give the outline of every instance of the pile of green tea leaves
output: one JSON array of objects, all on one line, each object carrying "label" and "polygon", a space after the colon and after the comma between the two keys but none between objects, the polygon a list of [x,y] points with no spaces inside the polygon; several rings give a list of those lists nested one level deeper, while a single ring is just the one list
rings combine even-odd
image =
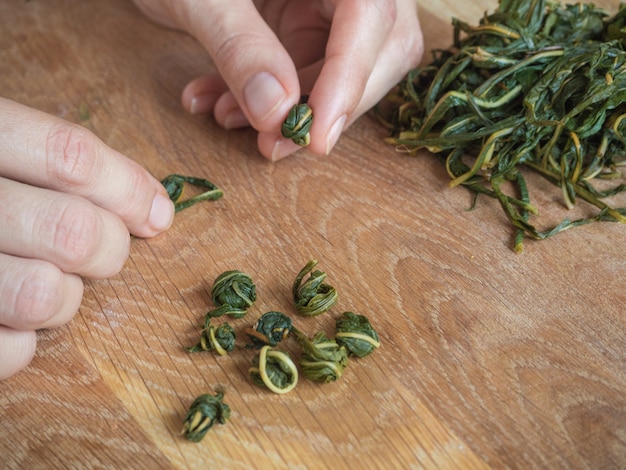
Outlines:
[{"label": "pile of green tea leaves", "polygon": [[[595,221],[615,221],[626,223],[626,208],[611,208],[604,200],[626,190],[619,167],[626,164],[626,3],[613,16],[589,3],[569,5],[543,0],[501,0],[495,12],[485,16],[474,26],[453,18],[454,33],[453,44],[448,50],[434,50],[432,63],[411,71],[380,105],[378,114],[393,134],[386,140],[400,151],[412,153],[424,148],[442,157],[451,178],[450,186],[464,185],[477,195],[482,194],[497,198],[515,229],[515,250],[521,252],[524,236],[544,239],[572,227]],[[579,198],[597,207],[597,214],[575,220],[566,219],[547,230],[539,230],[530,220],[539,210],[532,204],[524,175],[527,169],[536,172],[562,189],[564,205],[571,209]],[[598,179],[613,180],[599,189]]]}]

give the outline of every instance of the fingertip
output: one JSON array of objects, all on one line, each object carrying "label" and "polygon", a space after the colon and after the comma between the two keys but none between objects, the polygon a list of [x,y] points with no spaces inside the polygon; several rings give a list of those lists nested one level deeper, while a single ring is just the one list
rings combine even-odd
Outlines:
[{"label": "fingertip", "polygon": [[35,331],[22,331],[10,329],[0,325],[0,380],[6,379],[14,375],[28,366],[34,357],[37,341]]},{"label": "fingertip", "polygon": [[62,304],[54,318],[43,327],[46,328],[55,328],[64,325],[74,318],[81,305],[84,292],[84,284],[82,279],[80,276],[71,274],[65,274],[64,279]]},{"label": "fingertip", "polygon": [[184,108],[191,114],[195,115],[204,114],[208,114],[212,112],[218,100],[227,90],[227,86],[218,74],[209,74],[197,78],[188,83],[184,89],[181,96],[181,101]]},{"label": "fingertip", "polygon": [[190,114],[194,115],[198,115],[209,114],[213,109],[220,95],[210,93],[206,93],[187,97],[183,97],[183,106]]},{"label": "fingertip", "polygon": [[149,186],[147,191],[139,193],[132,199],[127,202],[126,206],[127,212],[120,214],[121,220],[127,227],[126,232],[141,238],[150,238],[156,236],[170,228],[173,224],[175,213],[175,206],[163,184],[151,175],[149,175],[151,188]]},{"label": "fingertip", "polygon": [[170,228],[173,222],[175,212],[175,208],[174,204],[169,197],[161,193],[157,193],[153,199],[150,211],[148,223],[153,232],[154,235],[158,234]]},{"label": "fingertip", "polygon": [[215,105],[214,112],[215,118],[218,124],[228,130],[246,127],[251,125],[231,92],[226,92],[218,99]]},{"label": "fingertip", "polygon": [[347,114],[341,115],[330,128],[326,137],[325,148],[325,155],[329,155],[332,149],[336,144],[344,129],[347,121]]},{"label": "fingertip", "polygon": [[259,150],[264,157],[273,162],[275,162],[285,158],[290,155],[298,151],[303,148],[290,140],[274,134],[266,133],[259,133],[257,141],[258,143]]}]

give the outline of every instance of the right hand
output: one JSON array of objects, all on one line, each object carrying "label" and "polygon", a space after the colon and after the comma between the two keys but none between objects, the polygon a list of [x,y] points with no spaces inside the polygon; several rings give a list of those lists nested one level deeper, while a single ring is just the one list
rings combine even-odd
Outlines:
[{"label": "right hand", "polygon": [[139,165],[108,147],[85,128],[0,97],[0,250],[0,380],[7,378],[26,367],[36,351],[36,329],[57,327],[69,321],[79,309],[83,292],[82,277],[103,278],[118,274],[129,255],[130,233],[140,237],[152,237],[170,227],[174,214],[174,208],[163,186]]},{"label": "right hand", "polygon": [[233,3],[220,0],[134,0],[135,4],[149,17],[165,25],[187,31],[205,47],[215,63],[217,71],[196,79],[188,84],[182,95],[183,106],[193,113],[213,113],[218,123],[228,129],[250,125],[259,131],[258,144],[261,154],[274,161],[296,152],[300,147],[281,135],[281,126],[293,105],[300,101],[302,94],[310,95],[308,102],[315,115],[311,130],[310,152],[321,155],[328,155],[342,132],[359,117],[378,103],[422,58],[423,43],[416,0],[246,0]]}]

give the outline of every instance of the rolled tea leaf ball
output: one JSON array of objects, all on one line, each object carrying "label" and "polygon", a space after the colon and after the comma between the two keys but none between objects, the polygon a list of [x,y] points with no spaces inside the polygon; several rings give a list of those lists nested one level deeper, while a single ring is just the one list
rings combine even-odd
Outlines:
[{"label": "rolled tea leaf ball", "polygon": [[345,347],[349,355],[356,356],[360,358],[367,356],[380,346],[379,336],[372,326],[367,317],[355,314],[346,310],[336,322],[335,339],[338,344]]},{"label": "rolled tea leaf ball", "polygon": [[195,352],[215,350],[221,356],[226,355],[234,349],[236,336],[235,332],[232,326],[226,322],[224,322],[219,326],[209,325],[203,329],[198,343],[186,349],[190,352]]},{"label": "rolled tea leaf ball", "polygon": [[335,340],[329,338],[322,332],[317,333],[313,338],[308,338],[306,335],[295,328],[291,328],[298,342],[302,347],[303,351],[299,363],[303,375],[312,381],[327,383],[335,381],[343,375],[344,370],[347,366],[348,362],[348,353],[344,346],[340,346]]},{"label": "rolled tea leaf ball", "polygon": [[198,442],[202,440],[210,428],[216,423],[225,424],[230,417],[230,407],[223,402],[224,392],[217,392],[216,395],[204,394],[197,397],[192,404],[184,420],[182,433],[187,440],[194,442]]},{"label": "rolled tea leaf ball", "polygon": [[254,383],[259,386],[267,388],[273,392],[279,394],[284,394],[292,390],[296,386],[298,379],[298,371],[297,367],[287,352],[272,349],[269,345],[265,345],[260,350],[258,354],[254,356],[252,365],[249,369],[249,373]]},{"label": "rolled tea leaf ball", "polygon": [[284,137],[290,139],[299,146],[308,146],[310,142],[310,130],[313,120],[313,116],[311,108],[305,103],[301,103],[293,106],[281,127],[281,132]]},{"label": "rolled tea leaf ball", "polygon": [[246,309],[252,305],[256,299],[256,287],[249,275],[237,270],[223,272],[214,282],[211,293],[214,304],[219,307],[226,305],[236,309]]},{"label": "rolled tea leaf ball", "polygon": [[256,323],[253,328],[247,328],[246,333],[252,342],[252,347],[261,347],[265,345],[275,346],[289,335],[292,327],[292,320],[283,313],[275,311],[270,311],[263,314]]},{"label": "rolled tea leaf ball", "polygon": [[[317,264],[317,260],[310,260],[298,274],[293,284],[292,291],[296,309],[301,315],[308,316],[313,316],[318,315],[327,311],[336,303],[338,295],[336,290],[333,286],[323,283],[327,276],[325,272],[318,270],[311,272]],[[305,281],[304,278],[308,274],[310,275]]]}]

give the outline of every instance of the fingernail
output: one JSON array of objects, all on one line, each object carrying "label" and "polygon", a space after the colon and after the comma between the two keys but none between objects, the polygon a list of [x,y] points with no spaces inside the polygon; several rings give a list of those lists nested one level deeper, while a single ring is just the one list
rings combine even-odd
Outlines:
[{"label": "fingernail", "polygon": [[174,217],[174,205],[170,198],[159,194],[157,194],[153,200],[149,218],[149,224],[152,229],[156,231],[161,232],[170,227]]},{"label": "fingernail", "polygon": [[280,139],[275,142],[271,156],[270,160],[273,162],[277,161],[283,158],[282,154],[281,153],[281,143]]},{"label": "fingernail", "polygon": [[224,121],[224,128],[228,130],[246,127],[250,124],[240,108],[237,108],[230,111],[227,115]]},{"label": "fingernail", "polygon": [[194,96],[191,100],[189,112],[193,115],[200,114],[206,114],[211,112],[213,108],[218,97],[218,95],[211,93],[206,94],[201,94]]},{"label": "fingernail", "polygon": [[294,144],[291,140],[287,140],[279,138],[274,145],[272,153],[270,159],[273,163],[288,156],[302,148],[296,144]]},{"label": "fingernail", "polygon": [[283,102],[286,97],[285,90],[277,79],[271,74],[267,72],[262,72],[255,75],[249,80],[244,89],[244,99],[251,116],[258,121],[263,121]]},{"label": "fingernail", "polygon": [[326,155],[329,155],[332,149],[338,140],[344,128],[346,122],[347,116],[343,114],[332,126],[327,136]]}]

